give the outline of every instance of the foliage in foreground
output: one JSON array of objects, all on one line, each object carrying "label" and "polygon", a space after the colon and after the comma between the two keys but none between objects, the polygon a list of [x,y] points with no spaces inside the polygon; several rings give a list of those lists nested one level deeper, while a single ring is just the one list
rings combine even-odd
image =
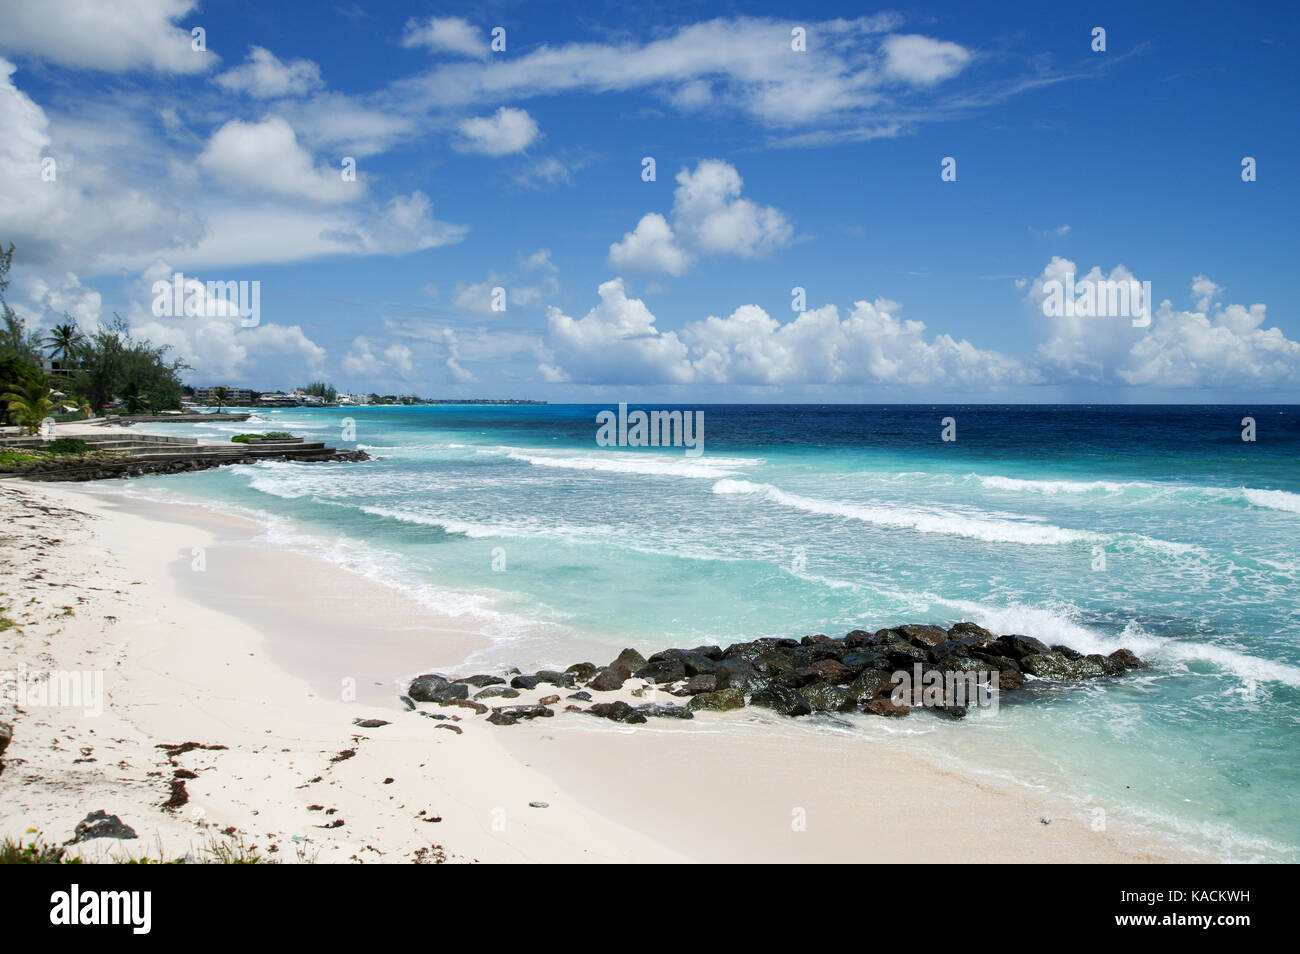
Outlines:
[{"label": "foliage in foreground", "polygon": [[84,440],[72,437],[62,437],[53,441],[44,448],[48,453],[56,455],[85,453],[92,449]]},{"label": "foliage in foreground", "polygon": [[[160,857],[134,857],[122,856],[114,859],[109,863],[146,865],[213,864],[279,864],[276,860],[266,857],[237,837],[228,837],[224,840],[212,840],[201,852],[200,858],[189,856],[167,860]],[[34,830],[28,830],[34,837],[26,843],[12,838],[0,839],[0,864],[86,864],[81,858],[69,855],[67,847],[48,843]],[[299,851],[298,861],[308,862],[315,860]]]},{"label": "foliage in foreground", "polygon": [[230,438],[231,442],[243,443],[247,443],[252,439],[288,440],[294,436],[290,433],[285,431],[269,431],[264,433],[245,433],[236,435]]}]

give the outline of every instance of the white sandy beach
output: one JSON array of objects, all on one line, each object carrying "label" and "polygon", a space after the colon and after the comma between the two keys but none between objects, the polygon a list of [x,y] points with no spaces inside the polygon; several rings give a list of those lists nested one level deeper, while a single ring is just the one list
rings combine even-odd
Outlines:
[{"label": "white sandy beach", "polygon": [[[397,677],[423,671],[466,672],[461,661],[487,638],[457,620],[439,618],[404,594],[312,556],[246,545],[264,534],[259,524],[194,507],[107,495],[93,485],[37,484],[0,480],[4,532],[0,547],[0,612],[16,624],[0,633],[0,670],[104,670],[105,711],[0,705],[0,720],[14,726],[0,781],[0,836],[66,842],[81,819],[96,809],[117,816],[140,835],[136,840],[95,839],[70,848],[88,858],[204,856],[214,844],[240,843],[278,861],[359,862],[463,861],[1142,862],[1181,860],[1181,852],[1113,823],[1096,832],[1078,807],[1026,789],[970,779],[918,755],[846,736],[792,740],[788,731],[745,710],[622,727],[556,707],[556,717],[499,728],[464,708],[421,706],[444,720],[407,711],[398,699]],[[183,772],[186,804],[167,809],[177,771]],[[160,745],[207,745],[171,757]],[[380,728],[359,728],[358,719],[385,720]],[[564,667],[573,659],[530,661]]]}]

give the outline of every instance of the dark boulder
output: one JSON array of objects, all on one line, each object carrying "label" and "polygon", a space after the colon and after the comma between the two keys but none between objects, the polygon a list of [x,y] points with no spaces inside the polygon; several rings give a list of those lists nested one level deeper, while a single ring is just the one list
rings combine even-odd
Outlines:
[{"label": "dark boulder", "polygon": [[503,685],[493,685],[483,689],[474,695],[474,699],[495,698],[516,698],[520,696],[520,692],[516,689]]},{"label": "dark boulder", "polygon": [[1024,675],[1017,669],[999,669],[999,691],[1010,691],[1022,688],[1024,684]]},{"label": "dark boulder", "polygon": [[588,688],[600,691],[611,691],[620,689],[625,681],[631,678],[631,672],[623,665],[613,665],[601,671],[587,684]]},{"label": "dark boulder", "polygon": [[498,676],[483,674],[456,679],[455,682],[465,683],[476,688],[481,688],[494,685],[506,685],[506,680]]},{"label": "dark boulder", "polygon": [[630,648],[625,648],[613,662],[606,668],[612,668],[621,667],[626,668],[629,672],[633,672],[645,666],[647,661],[637,650]]},{"label": "dark boulder", "polygon": [[719,664],[715,677],[719,689],[733,688],[745,693],[749,693],[768,684],[770,680],[757,671],[754,667],[744,660],[723,660]]},{"label": "dark boulder", "polygon": [[780,671],[771,676],[770,683],[788,688],[797,689],[818,680],[818,674],[810,668],[805,667],[795,670]]},{"label": "dark boulder", "polygon": [[797,666],[788,652],[783,652],[777,649],[770,649],[756,656],[752,661],[754,668],[760,673],[769,677],[779,672],[793,671]]},{"label": "dark boulder", "polygon": [[797,716],[810,714],[812,710],[802,693],[795,689],[773,684],[754,693],[749,700],[750,705],[771,709],[783,715]]},{"label": "dark boulder", "polygon": [[930,649],[949,638],[948,633],[939,626],[907,624],[894,628],[894,632],[914,645],[926,650]]},{"label": "dark boulder", "polygon": [[1059,680],[1065,680],[1074,678],[1074,671],[1071,662],[1058,652],[1049,651],[1042,653],[1033,653],[1023,656],[1020,661],[1023,671],[1040,678]]},{"label": "dark boulder", "polygon": [[1121,665],[1100,654],[1094,654],[1071,660],[1074,678],[1094,678],[1119,675],[1123,673],[1124,669]]},{"label": "dark boulder", "polygon": [[874,649],[860,649],[845,653],[839,661],[857,675],[867,668],[884,669],[890,668],[887,655]]},{"label": "dark boulder", "polygon": [[885,654],[891,668],[910,670],[915,663],[928,661],[927,651],[909,642],[897,641],[886,644],[885,649]]},{"label": "dark boulder", "polygon": [[440,707],[458,707],[470,709],[479,715],[488,713],[488,706],[478,702],[465,699],[450,699],[439,702]]},{"label": "dark boulder", "polygon": [[554,717],[554,712],[548,707],[537,705],[517,705],[494,708],[486,721],[498,725],[512,725],[521,720],[529,720],[540,717]]},{"label": "dark boulder", "polygon": [[874,633],[863,630],[853,630],[846,634],[843,641],[846,647],[857,648],[876,646],[883,642]]},{"label": "dark boulder", "polygon": [[904,704],[895,704],[888,695],[874,697],[862,707],[863,712],[888,717],[904,717],[910,713],[910,707]]},{"label": "dark boulder", "polygon": [[990,649],[1000,655],[1010,656],[1023,664],[1023,658],[1028,655],[1041,654],[1046,654],[1052,651],[1047,645],[1034,638],[1021,635],[1006,635],[1000,637]]},{"label": "dark boulder", "polygon": [[530,690],[535,689],[539,682],[539,678],[536,674],[528,675],[521,674],[513,677],[510,681],[510,686],[517,689],[526,690]]},{"label": "dark boulder", "polygon": [[981,652],[973,654],[973,658],[976,658],[988,663],[995,669],[999,671],[1013,671],[1019,673],[1022,667],[1018,662],[1010,657]]},{"label": "dark boulder", "polygon": [[407,694],[414,700],[422,702],[440,702],[453,699],[463,699],[468,698],[469,686],[463,683],[453,683],[445,677],[434,674],[427,674],[418,677],[411,683]]},{"label": "dark boulder", "polygon": [[829,683],[836,684],[847,684],[853,680],[855,674],[852,669],[835,659],[824,659],[808,667],[819,678]]},{"label": "dark boulder", "polygon": [[1147,664],[1134,653],[1126,648],[1122,648],[1111,653],[1108,658],[1118,663],[1127,669],[1136,668],[1146,668]]},{"label": "dark boulder", "polygon": [[894,687],[894,682],[890,673],[878,670],[865,670],[847,687],[856,702],[862,704],[882,694],[890,694]]},{"label": "dark boulder", "polygon": [[576,684],[574,676],[570,673],[551,670],[541,670],[536,675],[538,683],[551,685],[563,688],[574,688]]},{"label": "dark boulder", "polygon": [[992,632],[972,622],[964,621],[955,624],[949,628],[948,633],[949,638],[972,638],[987,642],[993,642],[997,637]]},{"label": "dark boulder", "polygon": [[1072,662],[1083,658],[1083,654],[1066,645],[1058,644],[1051,647],[1052,651],[1060,653]]},{"label": "dark boulder", "polygon": [[688,704],[688,708],[692,710],[728,711],[745,707],[745,699],[743,694],[740,690],[733,688],[725,688],[709,693],[703,693],[692,697]]},{"label": "dark boulder", "polygon": [[638,724],[647,722],[647,717],[644,713],[622,701],[605,703],[596,703],[586,710],[588,714],[618,722],[630,724]]},{"label": "dark boulder", "polygon": [[726,649],[723,654],[723,659],[744,659],[753,660],[762,655],[776,650],[789,649],[799,646],[798,641],[791,639],[783,639],[767,637],[748,642],[733,644]]},{"label": "dark boulder", "polygon": [[718,687],[718,681],[716,675],[698,675],[687,679],[682,686],[672,692],[675,696],[688,696],[706,692],[714,692]]},{"label": "dark boulder", "polygon": [[716,663],[709,655],[691,650],[669,649],[652,655],[647,662],[651,666],[666,663],[679,663],[687,677],[714,673],[716,669]]},{"label": "dark boulder", "polygon": [[78,843],[97,838],[111,838],[125,840],[134,839],[138,837],[135,831],[129,826],[125,824],[115,815],[110,815],[101,810],[90,812],[75,828],[71,843]]},{"label": "dark boulder", "polygon": [[566,698],[581,701],[589,701],[593,698],[589,692],[583,691],[580,690],[567,696]]},{"label": "dark boulder", "polygon": [[857,700],[855,694],[848,686],[833,684],[819,680],[806,686],[800,691],[808,704],[814,711],[848,711],[856,707]]},{"label": "dark boulder", "polygon": [[671,659],[665,658],[648,664],[635,672],[634,675],[638,678],[661,684],[679,681],[686,678],[686,668],[679,659]]},{"label": "dark boulder", "polygon": [[589,662],[582,662],[570,666],[565,669],[565,673],[573,678],[576,683],[585,683],[594,678],[600,670],[593,664]]},{"label": "dark boulder", "polygon": [[938,644],[931,649],[929,654],[931,659],[937,663],[951,656],[969,656],[976,652],[985,645],[984,641],[974,637],[957,637],[948,639]]},{"label": "dark boulder", "polygon": [[693,719],[694,715],[690,709],[684,706],[647,703],[636,707],[637,711],[651,718]]}]

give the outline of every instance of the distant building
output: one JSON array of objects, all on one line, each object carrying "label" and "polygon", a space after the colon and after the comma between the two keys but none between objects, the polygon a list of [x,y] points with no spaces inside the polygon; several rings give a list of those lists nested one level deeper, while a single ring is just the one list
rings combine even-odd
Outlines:
[{"label": "distant building", "polygon": [[[250,405],[258,398],[258,393],[248,389],[225,386],[226,396],[223,402],[227,405]],[[216,401],[216,394],[217,386],[195,388],[194,401],[199,404],[208,404]]]}]

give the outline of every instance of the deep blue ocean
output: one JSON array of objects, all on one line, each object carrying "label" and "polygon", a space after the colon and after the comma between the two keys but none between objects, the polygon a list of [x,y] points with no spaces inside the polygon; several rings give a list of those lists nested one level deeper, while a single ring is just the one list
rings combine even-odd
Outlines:
[{"label": "deep blue ocean", "polygon": [[[1071,796],[1225,859],[1296,861],[1300,848],[1300,555],[1300,408],[1293,406],[703,406],[704,449],[598,447],[596,414],[614,405],[393,407],[259,411],[247,425],[157,425],[154,432],[225,438],[239,430],[279,429],[372,453],[371,463],[264,464],[132,481],[131,493],[192,498],[273,517],[271,543],[297,545],[412,593],[442,612],[463,613],[495,639],[476,664],[574,663],[578,647],[653,649],[924,622],[973,620],[999,633],[1022,633],[1089,652],[1128,646],[1153,662],[1149,672],[1047,692],[1032,705],[1004,706],[996,717],[949,723],[919,715],[890,730],[964,771],[1000,775]],[[1255,419],[1256,441],[1242,440],[1244,417]],[[943,418],[955,419],[955,441],[942,441]],[[883,732],[864,718],[844,731]]]}]

